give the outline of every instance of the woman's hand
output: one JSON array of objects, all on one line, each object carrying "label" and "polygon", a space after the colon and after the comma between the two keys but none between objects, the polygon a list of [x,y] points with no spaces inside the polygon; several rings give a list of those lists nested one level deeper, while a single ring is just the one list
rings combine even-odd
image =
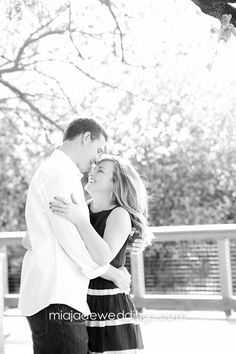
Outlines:
[{"label": "woman's hand", "polygon": [[142,239],[137,239],[139,238],[135,239],[133,243],[132,242],[131,251],[130,253],[133,255],[136,255],[141,254],[144,250],[146,246],[144,240]]},{"label": "woman's hand", "polygon": [[22,245],[25,249],[29,250],[33,249],[32,248],[29,237],[28,233],[27,231],[23,239],[22,240]]},{"label": "woman's hand", "polygon": [[66,199],[62,197],[58,197],[58,196],[54,197],[53,201],[49,203],[49,207],[51,208],[52,212],[56,214],[64,217],[68,220],[75,225],[78,225],[79,222],[84,221],[84,220],[89,221],[89,211],[87,205],[84,203],[80,203],[75,199],[73,195],[71,197],[71,202]]}]

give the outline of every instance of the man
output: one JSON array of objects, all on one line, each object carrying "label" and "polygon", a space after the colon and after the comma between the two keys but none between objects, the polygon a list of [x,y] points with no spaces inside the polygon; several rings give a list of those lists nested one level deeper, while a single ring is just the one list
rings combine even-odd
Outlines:
[{"label": "man", "polygon": [[[19,305],[19,309],[28,319],[32,333],[35,354],[46,353],[87,354],[87,333],[85,325],[85,316],[89,314],[89,309],[86,301],[89,279],[94,278],[108,272],[108,265],[99,266],[93,261],[75,226],[64,218],[59,217],[52,213],[49,207],[49,203],[57,194],[70,200],[72,193],[84,206],[84,212],[89,213],[84,196],[81,181],[82,173],[89,171],[91,165],[97,160],[104,150],[107,136],[103,128],[95,121],[91,119],[79,119],[72,122],[68,127],[64,135],[63,144],[59,150],[55,150],[52,154],[36,171],[31,181],[27,195],[26,208],[26,221],[28,234],[31,247],[26,253],[23,261]],[[120,269],[115,274],[117,283],[124,275]]]}]

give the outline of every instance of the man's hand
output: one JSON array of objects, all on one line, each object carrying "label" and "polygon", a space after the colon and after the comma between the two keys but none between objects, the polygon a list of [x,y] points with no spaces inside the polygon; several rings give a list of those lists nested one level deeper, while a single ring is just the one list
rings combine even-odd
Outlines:
[{"label": "man's hand", "polygon": [[123,292],[128,293],[130,292],[131,276],[130,274],[125,267],[120,267],[119,270],[120,277],[116,277],[115,283],[122,291]]}]

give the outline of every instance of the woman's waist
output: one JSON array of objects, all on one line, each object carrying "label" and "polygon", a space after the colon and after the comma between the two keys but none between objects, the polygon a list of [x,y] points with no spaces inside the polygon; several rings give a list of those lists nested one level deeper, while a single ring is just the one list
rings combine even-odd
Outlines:
[{"label": "woman's waist", "polygon": [[117,287],[114,282],[105,279],[101,277],[96,277],[98,278],[92,279],[90,280],[89,284],[89,288],[92,289],[116,289]]}]

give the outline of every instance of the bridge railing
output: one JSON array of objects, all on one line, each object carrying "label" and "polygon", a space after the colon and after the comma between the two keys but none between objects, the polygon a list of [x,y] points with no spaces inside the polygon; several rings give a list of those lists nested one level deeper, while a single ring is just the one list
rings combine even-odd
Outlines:
[{"label": "bridge railing", "polygon": [[[233,295],[232,282],[232,270],[230,252],[230,240],[236,240],[236,224],[220,224],[218,225],[175,226],[161,227],[151,227],[152,231],[159,242],[179,242],[184,241],[188,242],[199,241],[217,241],[220,287],[220,294],[208,296],[204,295],[151,294],[146,294],[145,289],[145,280],[144,261],[143,254],[136,256],[131,256],[132,289],[135,303],[137,308],[145,308],[163,310],[208,310],[223,311],[229,316],[231,311],[236,309],[236,299]],[[3,342],[3,324],[4,308],[9,307],[17,307],[19,294],[9,294],[8,289],[8,273],[7,246],[13,246],[20,245],[25,232],[1,232],[0,235],[0,347]]]},{"label": "bridge railing", "polygon": [[236,299],[233,295],[231,258],[230,251],[230,240],[236,240],[236,224],[221,224],[217,225],[176,226],[160,227],[155,227],[151,228],[159,242],[178,242],[185,241],[189,242],[196,241],[217,241],[219,270],[220,290],[220,295],[202,295],[152,294],[150,295],[145,293],[145,280],[143,254],[131,258],[132,271],[134,300],[137,307],[142,308],[165,310],[203,310],[224,311],[226,315],[230,315],[231,311],[236,309]]}]

